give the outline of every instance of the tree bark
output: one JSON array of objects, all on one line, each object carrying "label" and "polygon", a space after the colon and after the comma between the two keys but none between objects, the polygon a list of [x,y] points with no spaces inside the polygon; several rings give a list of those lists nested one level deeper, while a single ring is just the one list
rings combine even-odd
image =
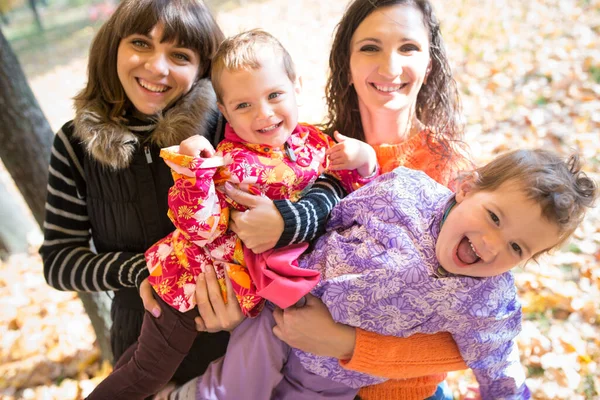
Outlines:
[{"label": "tree bark", "polygon": [[[15,55],[0,28],[0,157],[22,195],[38,225],[43,228],[48,168],[53,137],[53,133],[28,84],[25,76]],[[108,313],[106,293],[78,293],[81,299],[95,331],[103,359],[112,360],[109,339],[110,317]]]}]

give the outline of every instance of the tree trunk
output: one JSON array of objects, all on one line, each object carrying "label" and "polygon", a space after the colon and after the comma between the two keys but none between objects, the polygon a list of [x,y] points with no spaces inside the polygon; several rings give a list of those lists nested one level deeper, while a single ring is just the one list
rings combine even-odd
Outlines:
[{"label": "tree trunk", "polygon": [[26,253],[29,247],[28,235],[39,230],[22,201],[21,197],[12,183],[12,180],[5,174],[4,167],[0,165],[0,205],[0,238],[0,251],[4,251],[8,254],[19,253]]},{"label": "tree trunk", "polygon": [[[28,84],[25,76],[15,55],[0,28],[0,158],[16,184],[41,229],[43,225],[48,169],[53,133]],[[103,358],[107,360],[112,360],[109,341],[110,318],[108,314],[106,294],[78,293],[92,323]]]}]

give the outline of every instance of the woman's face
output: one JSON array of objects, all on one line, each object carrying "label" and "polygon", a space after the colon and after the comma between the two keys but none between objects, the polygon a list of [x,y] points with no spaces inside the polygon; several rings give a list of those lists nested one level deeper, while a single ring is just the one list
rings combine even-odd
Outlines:
[{"label": "woman's face", "polygon": [[122,39],[119,45],[117,57],[117,71],[119,79],[129,100],[140,113],[147,115],[153,115],[163,110],[191,89],[199,70],[199,57],[193,50],[180,46],[174,42],[161,42],[164,27],[159,23],[147,35],[139,34],[134,34]]},{"label": "woman's face", "polygon": [[408,5],[395,5],[375,10],[359,25],[353,35],[350,46],[350,77],[357,93],[359,105],[373,111],[386,110],[397,111],[414,109],[419,91],[427,75],[430,61],[428,32],[423,23],[423,15],[418,8]]}]

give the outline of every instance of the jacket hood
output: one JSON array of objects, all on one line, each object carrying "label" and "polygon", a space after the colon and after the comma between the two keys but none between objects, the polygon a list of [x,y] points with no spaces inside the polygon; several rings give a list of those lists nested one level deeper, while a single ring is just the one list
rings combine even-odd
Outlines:
[{"label": "jacket hood", "polygon": [[[211,139],[210,128],[215,126],[215,122],[218,117],[215,94],[209,79],[202,79],[195,84],[191,91],[184,96],[171,108],[155,117],[152,122],[157,125],[147,139],[162,148],[178,144],[183,140],[197,134]],[[139,137],[132,133],[125,124],[110,120],[96,103],[90,103],[85,107],[76,111],[76,115],[74,119],[74,136],[80,139],[85,149],[93,159],[111,169],[115,170],[127,168],[130,164],[139,142]]]}]

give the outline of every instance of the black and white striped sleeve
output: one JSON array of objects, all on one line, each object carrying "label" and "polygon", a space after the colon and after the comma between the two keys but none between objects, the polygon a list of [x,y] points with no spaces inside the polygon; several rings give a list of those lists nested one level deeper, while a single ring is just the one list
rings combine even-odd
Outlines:
[{"label": "black and white striped sleeve", "polygon": [[292,244],[304,242],[310,242],[325,232],[326,223],[330,213],[334,207],[347,194],[337,179],[331,175],[323,174],[317,180],[307,193],[298,202],[294,203],[288,200],[278,200],[274,201],[275,205],[282,216],[284,221],[284,231],[276,245],[276,248]]},{"label": "black and white striped sleeve", "polygon": [[82,166],[83,150],[71,137],[71,127],[68,123],[55,136],[50,160],[44,226],[44,241],[40,249],[44,268],[44,275],[48,284],[57,289],[89,292],[121,289],[121,288],[138,286],[147,275],[145,260],[143,254],[120,252],[96,254],[90,248],[90,226],[85,195],[85,177]]}]

